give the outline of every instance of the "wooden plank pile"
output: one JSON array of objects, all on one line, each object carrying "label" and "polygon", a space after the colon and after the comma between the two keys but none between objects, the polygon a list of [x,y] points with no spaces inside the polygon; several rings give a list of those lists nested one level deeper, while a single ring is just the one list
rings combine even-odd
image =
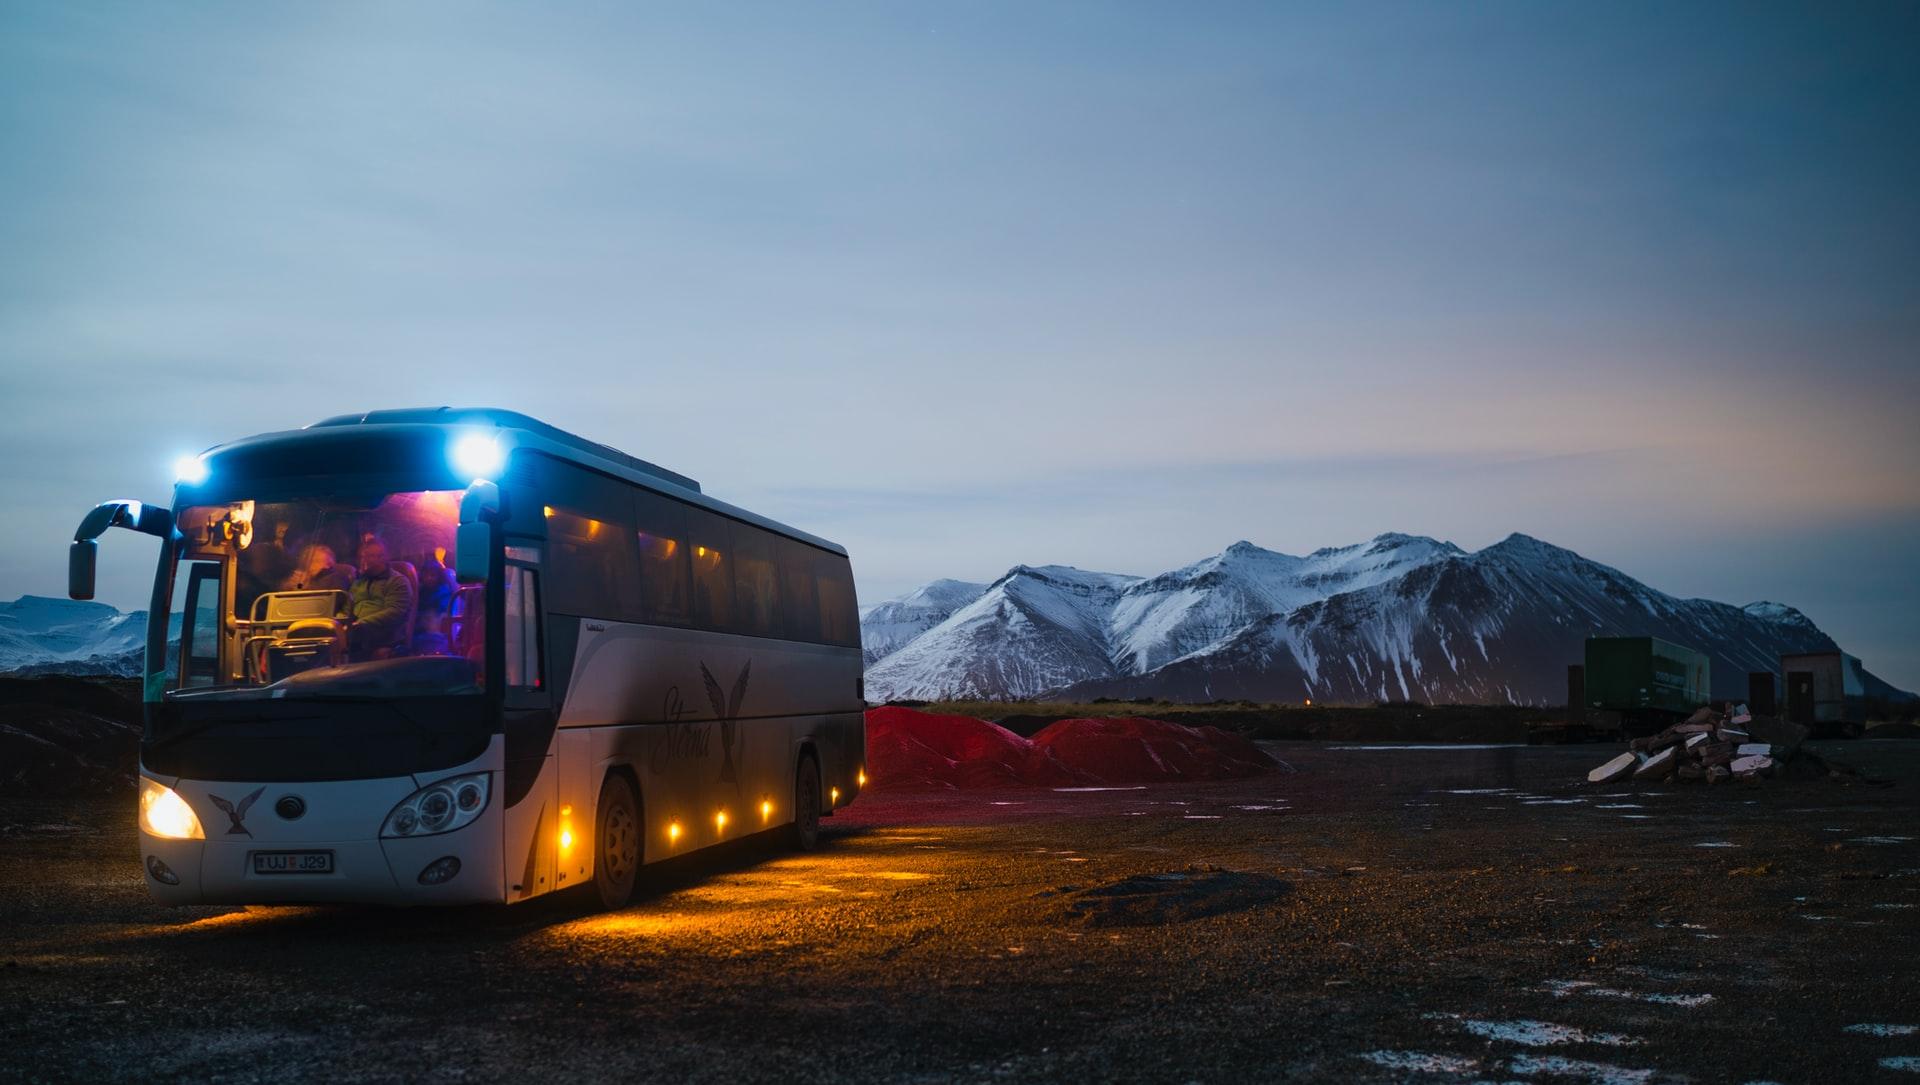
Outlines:
[{"label": "wooden plank pile", "polygon": [[1698,708],[1688,719],[1649,736],[1634,739],[1624,753],[1593,769],[1587,776],[1590,783],[1612,783],[1627,779],[1651,782],[1671,779],[1715,784],[1732,780],[1754,781],[1783,772],[1789,761],[1802,754],[1800,747],[1809,732],[1801,725],[1750,713],[1743,703]]}]

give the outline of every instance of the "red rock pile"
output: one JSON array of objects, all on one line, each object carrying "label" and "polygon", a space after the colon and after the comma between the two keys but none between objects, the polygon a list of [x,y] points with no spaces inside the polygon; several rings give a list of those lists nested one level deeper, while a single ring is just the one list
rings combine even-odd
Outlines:
[{"label": "red rock pile", "polygon": [[867,711],[869,789],[900,790],[1119,785],[1242,777],[1272,770],[1277,764],[1247,739],[1210,726],[1195,728],[1144,718],[1081,718],[1056,721],[1028,740],[985,720],[888,706]]}]

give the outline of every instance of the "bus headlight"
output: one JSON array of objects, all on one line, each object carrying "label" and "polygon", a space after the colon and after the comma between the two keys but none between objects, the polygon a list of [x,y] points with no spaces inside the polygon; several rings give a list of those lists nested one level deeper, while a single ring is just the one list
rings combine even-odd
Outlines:
[{"label": "bus headlight", "polygon": [[199,819],[189,805],[172,789],[142,776],[139,800],[139,823],[142,831],[159,838],[180,840],[205,838]]},{"label": "bus headlight", "polygon": [[490,792],[490,773],[476,773],[441,780],[418,790],[396,805],[386,818],[381,831],[382,838],[427,836],[449,832],[473,822],[486,808]]}]

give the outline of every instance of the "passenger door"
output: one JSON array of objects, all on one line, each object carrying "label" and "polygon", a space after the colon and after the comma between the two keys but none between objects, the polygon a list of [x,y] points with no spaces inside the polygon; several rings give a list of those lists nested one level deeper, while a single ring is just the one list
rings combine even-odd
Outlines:
[{"label": "passenger door", "polygon": [[546,668],[548,656],[545,622],[541,603],[540,552],[537,547],[508,545],[503,584],[503,727],[505,734],[504,788],[506,792],[505,869],[508,901],[534,896],[555,889],[558,812],[555,807],[556,779],[551,749],[556,719]]}]

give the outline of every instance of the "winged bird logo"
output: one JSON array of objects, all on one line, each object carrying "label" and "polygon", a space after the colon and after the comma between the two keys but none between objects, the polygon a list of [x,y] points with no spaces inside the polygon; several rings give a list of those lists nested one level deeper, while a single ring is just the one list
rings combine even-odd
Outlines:
[{"label": "winged bird logo", "polygon": [[251,836],[251,832],[245,828],[243,821],[248,811],[266,789],[262,786],[246,796],[236,805],[219,796],[209,793],[208,798],[220,810],[229,816],[231,824],[227,832],[228,836],[236,834]]},{"label": "winged bird logo", "polygon": [[750,659],[742,668],[733,686],[730,696],[724,697],[719,683],[705,664],[701,664],[702,677],[707,695],[716,715],[721,722],[721,732],[723,759],[719,780],[724,783],[738,783],[735,762],[735,747],[739,734],[737,720],[749,679],[751,664]]}]

